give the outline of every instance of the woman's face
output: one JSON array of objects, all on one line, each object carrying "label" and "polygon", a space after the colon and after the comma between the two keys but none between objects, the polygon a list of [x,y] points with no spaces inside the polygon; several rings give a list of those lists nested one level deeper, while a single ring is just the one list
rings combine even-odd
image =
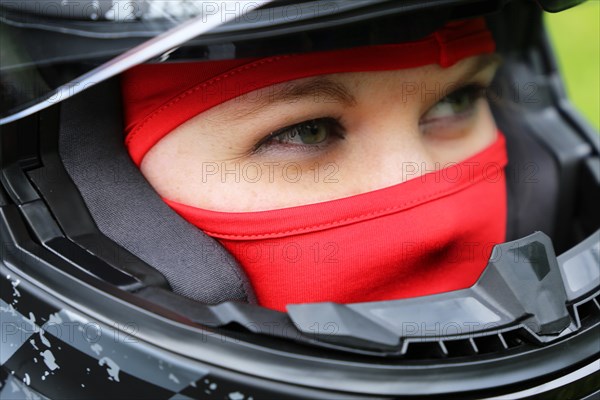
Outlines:
[{"label": "woman's face", "polygon": [[184,123],[165,137],[147,153],[141,165],[141,171],[162,197],[191,206],[217,211],[240,212],[268,210],[314,203],[341,198],[390,186],[461,161],[490,145],[496,139],[496,127],[483,93],[493,78],[498,65],[497,56],[483,55],[467,58],[447,69],[434,65],[394,71],[332,74],[292,81],[252,92],[219,105]]}]

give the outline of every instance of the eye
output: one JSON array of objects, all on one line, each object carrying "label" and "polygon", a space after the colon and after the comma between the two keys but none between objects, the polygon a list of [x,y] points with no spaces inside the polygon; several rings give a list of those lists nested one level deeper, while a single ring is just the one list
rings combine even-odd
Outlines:
[{"label": "eye", "polygon": [[478,84],[470,84],[455,91],[445,97],[437,103],[425,113],[419,122],[422,125],[443,120],[451,120],[454,118],[466,117],[475,110],[475,105],[478,99],[484,97],[486,88]]},{"label": "eye", "polygon": [[327,117],[306,121],[274,131],[255,145],[254,150],[263,150],[271,146],[285,146],[304,147],[308,148],[326,144],[335,139],[344,139],[344,129],[340,123],[336,118]]}]

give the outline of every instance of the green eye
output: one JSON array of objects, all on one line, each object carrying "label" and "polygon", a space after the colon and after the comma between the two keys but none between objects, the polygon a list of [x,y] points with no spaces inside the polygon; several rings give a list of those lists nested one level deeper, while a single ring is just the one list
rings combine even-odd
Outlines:
[{"label": "green eye", "polygon": [[344,137],[344,129],[337,119],[333,118],[327,117],[302,122],[298,124],[279,129],[260,141],[255,147],[255,151],[275,145],[306,147],[309,149],[314,146],[315,148],[321,145],[326,145],[333,140]]},{"label": "green eye", "polygon": [[458,92],[460,93],[450,95],[446,97],[445,102],[450,105],[454,113],[458,113],[463,112],[467,110],[471,107],[474,100],[470,93],[462,92]]},{"label": "green eye", "polygon": [[276,140],[281,143],[286,143],[307,144],[309,145],[322,143],[328,139],[330,135],[330,125],[320,120],[311,120],[313,121],[308,121],[295,126],[275,137]]},{"label": "green eye", "polygon": [[420,124],[431,122],[437,120],[455,117],[473,111],[477,100],[484,96],[484,88],[479,85],[473,84],[457,90],[445,97],[432,107],[427,112],[421,119]]}]

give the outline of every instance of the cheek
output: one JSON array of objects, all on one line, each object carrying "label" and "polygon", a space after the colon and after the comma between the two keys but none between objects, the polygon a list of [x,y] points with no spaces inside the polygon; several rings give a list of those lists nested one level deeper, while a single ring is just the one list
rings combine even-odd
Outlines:
[{"label": "cheek", "polygon": [[317,161],[309,163],[287,162],[215,162],[203,163],[194,175],[190,175],[185,185],[181,185],[175,190],[171,191],[171,196],[179,196],[176,201],[196,207],[218,211],[237,212],[259,211],[282,208],[324,201],[345,196],[348,186],[341,183],[344,181],[338,163]]},{"label": "cheek", "polygon": [[182,146],[183,142],[170,138],[159,143],[148,152],[140,167],[141,172],[161,197],[192,206],[219,211],[239,212],[264,210],[296,205],[325,200],[322,196],[328,194],[321,185],[324,182],[331,183],[337,180],[337,167],[331,163],[324,165],[317,162],[313,163],[281,162],[216,161],[199,151],[191,151]]},{"label": "cheek", "polygon": [[164,137],[161,141],[151,148],[142,161],[140,168],[143,175],[160,196],[172,199],[176,201],[181,198],[188,190],[189,179],[195,175],[194,163],[190,162],[195,158],[193,149],[189,144],[187,139],[176,131]]}]

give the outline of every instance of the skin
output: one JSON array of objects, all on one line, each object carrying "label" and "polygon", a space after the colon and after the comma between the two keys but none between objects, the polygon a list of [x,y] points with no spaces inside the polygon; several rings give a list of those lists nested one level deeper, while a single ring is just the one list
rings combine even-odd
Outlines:
[{"label": "skin", "polygon": [[[425,173],[462,161],[489,146],[496,138],[497,130],[486,99],[481,95],[454,113],[440,112],[447,100],[446,96],[463,85],[478,84],[483,89],[491,83],[499,62],[494,56],[477,56],[465,59],[447,69],[434,65],[394,71],[335,74],[290,82],[259,90],[226,102],[191,119],[166,136],[146,154],[141,165],[142,173],[162,197],[191,206],[217,211],[238,212],[261,211],[315,203],[346,197],[395,185]],[[343,128],[341,133],[332,128],[328,138],[319,144],[303,144],[298,136],[290,138],[289,132],[278,137],[282,140],[269,140],[269,135],[288,126],[320,118],[337,119]]]}]

